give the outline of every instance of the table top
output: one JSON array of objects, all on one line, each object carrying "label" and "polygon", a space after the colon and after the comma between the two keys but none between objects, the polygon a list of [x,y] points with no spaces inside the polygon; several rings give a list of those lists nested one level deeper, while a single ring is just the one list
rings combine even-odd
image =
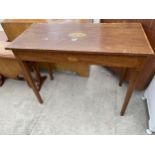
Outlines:
[{"label": "table top", "polygon": [[35,50],[35,52],[39,51],[60,52],[66,52],[79,53],[86,54],[84,53],[90,54],[94,53],[97,54],[120,55],[135,55],[140,56],[153,55],[154,53],[150,44],[142,27],[141,23],[100,23],[96,24],[92,23],[70,24],[57,24],[41,23],[39,24],[34,24],[13,41],[6,49],[27,50]]}]

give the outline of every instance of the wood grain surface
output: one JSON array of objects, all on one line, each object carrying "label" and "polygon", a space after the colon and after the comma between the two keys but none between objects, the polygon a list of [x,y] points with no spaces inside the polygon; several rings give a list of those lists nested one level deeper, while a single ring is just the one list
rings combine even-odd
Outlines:
[{"label": "wood grain surface", "polygon": [[[28,29],[13,41],[6,49],[13,49],[38,50],[49,50],[52,52],[56,51],[63,52],[77,52],[82,54],[86,53],[106,54],[117,55],[121,54],[122,55],[137,55],[142,56],[149,55],[153,55],[154,53],[150,45],[146,36],[140,23],[114,23],[92,24],[52,24],[45,23],[41,24],[34,24]],[[70,37],[70,33],[82,33],[87,34],[83,37],[78,38],[78,37],[74,38]]]}]

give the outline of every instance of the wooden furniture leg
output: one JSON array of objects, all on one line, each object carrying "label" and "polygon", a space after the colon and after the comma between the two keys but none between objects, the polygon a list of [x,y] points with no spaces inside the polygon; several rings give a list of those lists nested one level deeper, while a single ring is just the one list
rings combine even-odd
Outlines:
[{"label": "wooden furniture leg", "polygon": [[1,87],[4,83],[4,79],[5,80],[4,76],[0,74],[0,85]]},{"label": "wooden furniture leg", "polygon": [[42,85],[47,77],[45,76],[41,76],[40,71],[39,73],[39,69],[36,63],[34,62],[30,63],[32,64],[33,71],[35,74],[35,82],[38,89],[39,90],[40,90]]},{"label": "wooden furniture leg", "polygon": [[122,86],[122,84],[127,74],[128,69],[126,68],[124,68],[119,82],[119,86]]},{"label": "wooden furniture leg", "polygon": [[55,79],[53,77],[53,71],[52,64],[48,63],[47,62],[47,67],[50,77],[51,80]]},{"label": "wooden furniture leg", "polygon": [[130,79],[128,88],[125,98],[123,105],[121,110],[120,115],[123,116],[125,112],[128,105],[129,101],[134,89],[136,82],[138,78],[139,72],[140,74],[139,70],[135,69],[132,71],[132,75]]},{"label": "wooden furniture leg", "polygon": [[[34,72],[35,76],[34,80],[35,80],[36,85],[39,91],[40,91],[41,87],[43,83],[47,77],[45,76],[41,76],[40,71],[39,73],[39,69],[36,63],[34,62],[29,62],[29,66],[31,71]],[[21,75],[17,75],[17,79],[22,81],[25,80],[23,76]],[[31,87],[27,80],[26,81],[29,87]]]},{"label": "wooden furniture leg", "polygon": [[30,69],[27,63],[27,62],[22,61],[18,60],[22,68],[23,72],[24,75],[26,80],[27,80],[34,92],[37,98],[40,103],[43,103],[43,101],[40,95],[36,85],[35,86],[35,82],[33,80],[33,78],[32,78]]},{"label": "wooden furniture leg", "polygon": [[26,81],[28,86],[31,88],[30,84],[29,83],[23,76],[19,75],[17,75],[17,80],[22,81]]}]

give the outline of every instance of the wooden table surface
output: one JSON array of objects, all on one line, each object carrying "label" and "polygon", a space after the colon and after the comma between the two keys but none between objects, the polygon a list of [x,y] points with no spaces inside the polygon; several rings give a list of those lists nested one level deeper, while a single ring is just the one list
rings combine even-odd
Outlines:
[{"label": "wooden table surface", "polygon": [[110,23],[88,24],[84,23],[82,24],[34,24],[13,41],[7,48],[12,50],[21,66],[23,70],[24,75],[37,97],[40,103],[44,103],[42,99],[31,76],[30,70],[27,64],[27,61],[53,62],[68,62],[72,64],[77,63],[95,64],[100,65],[122,67],[132,68],[132,75],[129,84],[128,88],[122,108],[120,114],[123,116],[127,107],[133,91],[140,72],[148,57],[154,56],[154,53],[142,27],[140,23]]},{"label": "wooden table surface", "polygon": [[6,48],[9,49],[15,49],[38,50],[50,50],[50,52],[56,51],[65,52],[76,52],[84,54],[85,53],[106,54],[117,55],[121,54],[122,55],[140,55],[138,56],[155,54],[152,49],[142,28],[141,24],[137,23],[116,23],[90,24],[92,23],[86,24],[51,24],[43,23],[41,24],[34,24],[27,30],[16,39],[11,45]]}]

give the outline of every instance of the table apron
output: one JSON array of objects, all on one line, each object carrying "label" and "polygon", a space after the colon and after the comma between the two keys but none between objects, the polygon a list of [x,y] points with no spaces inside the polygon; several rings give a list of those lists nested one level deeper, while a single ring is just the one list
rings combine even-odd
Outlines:
[{"label": "table apron", "polygon": [[113,67],[121,67],[136,68],[140,67],[146,57],[142,56],[132,56],[114,55],[106,55],[96,54],[92,54],[68,53],[60,53],[44,52],[40,52],[20,51],[16,51],[14,50],[13,52],[17,58],[18,59],[24,61],[31,61],[40,62],[59,63],[70,63],[89,64],[93,64]]}]

